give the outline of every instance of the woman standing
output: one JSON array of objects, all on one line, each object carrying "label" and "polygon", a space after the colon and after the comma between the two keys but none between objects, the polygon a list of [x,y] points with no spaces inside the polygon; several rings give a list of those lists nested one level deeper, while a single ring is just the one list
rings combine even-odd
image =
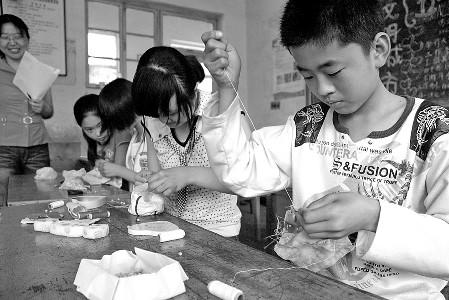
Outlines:
[{"label": "woman standing", "polygon": [[8,14],[2,14],[0,18],[0,141],[0,206],[4,205],[6,200],[8,179],[11,174],[20,174],[33,173],[38,169],[50,165],[48,145],[49,138],[43,120],[53,116],[53,105],[50,91],[41,99],[28,99],[13,83],[13,78],[24,54],[28,49],[30,36],[27,25],[18,17]]}]

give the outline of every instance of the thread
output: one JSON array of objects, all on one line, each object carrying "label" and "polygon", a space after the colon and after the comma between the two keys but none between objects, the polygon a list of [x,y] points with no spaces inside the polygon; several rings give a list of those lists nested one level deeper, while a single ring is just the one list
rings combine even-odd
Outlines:
[{"label": "thread", "polygon": [[326,259],[309,264],[310,265],[300,266],[287,267],[279,268],[271,268],[255,269],[251,269],[239,271],[235,273],[232,280],[231,279],[232,284],[235,280],[238,274],[254,272],[261,272],[273,270],[291,270],[296,269],[307,268],[316,264],[322,263],[332,258],[332,256],[336,251],[335,242],[334,244],[334,248],[332,254],[328,257]]},{"label": "thread", "polygon": [[65,204],[63,200],[60,200],[56,201],[49,203],[48,207],[50,208],[48,209],[53,209],[58,208],[64,206],[64,204]]},{"label": "thread", "polygon": [[108,211],[104,211],[100,212],[92,212],[88,214],[88,218],[91,219],[102,218],[106,218],[110,217],[110,212]]},{"label": "thread", "polygon": [[226,300],[243,300],[243,292],[240,290],[236,288],[217,280],[212,280],[214,281],[209,282],[207,288],[209,292],[210,293],[221,299]]},{"label": "thread", "polygon": [[[231,79],[227,70],[224,70],[224,72],[232,87],[238,99],[244,110],[244,111],[248,118],[252,126],[253,130],[256,130],[255,126],[250,115],[245,106],[238,92]],[[292,205],[293,205],[293,201],[291,197],[286,188],[284,188],[285,191]]]},{"label": "thread", "polygon": [[[315,262],[311,264],[303,266],[299,266],[283,268],[272,268],[256,269],[252,269],[240,271],[234,274],[233,278],[231,282],[234,282],[237,275],[242,273],[246,273],[255,271],[259,271],[261,272],[271,270],[287,270],[303,268],[307,268],[316,264],[322,263],[332,258],[332,256],[336,253],[336,249],[335,240],[332,254],[327,258],[323,260]],[[247,110],[240,96],[229,75],[229,74],[225,68],[224,72],[232,87],[240,103],[252,126],[253,130],[256,130],[255,126],[248,111]],[[286,188],[284,188],[284,190],[292,205],[293,207],[293,201],[291,197]]]}]

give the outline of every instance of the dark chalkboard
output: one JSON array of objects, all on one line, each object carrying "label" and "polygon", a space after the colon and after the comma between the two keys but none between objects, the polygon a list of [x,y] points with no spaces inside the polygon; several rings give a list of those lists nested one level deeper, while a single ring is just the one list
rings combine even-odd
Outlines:
[{"label": "dark chalkboard", "polygon": [[381,0],[386,24],[385,30],[390,35],[392,46],[391,54],[385,66],[381,70],[381,77],[384,84],[388,89],[396,94],[414,96],[434,101],[445,106],[449,106],[449,0]]}]

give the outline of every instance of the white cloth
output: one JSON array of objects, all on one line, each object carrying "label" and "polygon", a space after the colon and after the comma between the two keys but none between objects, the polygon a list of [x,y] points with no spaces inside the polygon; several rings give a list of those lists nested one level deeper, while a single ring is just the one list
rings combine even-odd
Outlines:
[{"label": "white cloth", "polygon": [[51,167],[44,167],[37,170],[36,169],[36,174],[34,177],[35,180],[52,180],[56,179],[58,175],[56,171]]},{"label": "white cloth", "polygon": [[390,299],[444,299],[439,291],[446,285],[449,275],[449,138],[448,130],[449,122],[447,110],[419,99],[409,99],[405,114],[397,126],[388,131],[378,133],[354,143],[348,134],[333,125],[339,122],[334,117],[334,111],[321,104],[315,104],[304,108],[288,119],[284,126],[267,127],[256,131],[249,137],[242,124],[246,122],[242,117],[239,102],[237,98],[222,115],[214,116],[207,111],[203,117],[203,134],[212,167],[224,184],[237,193],[248,197],[280,190],[292,185],[294,206],[297,210],[316,194],[343,183],[351,190],[379,200],[381,205],[380,217],[376,233],[359,232],[355,251],[346,256],[341,269],[329,275],[353,286]]},{"label": "white cloth", "polygon": [[164,255],[135,248],[135,255],[130,251],[122,250],[116,251],[110,255],[104,255],[101,260],[85,259],[81,260],[75,279],[74,283],[77,287],[77,290],[89,299],[115,300],[128,299],[132,300],[143,299],[159,300],[168,299],[185,292],[185,287],[184,282],[188,278],[179,262]]}]

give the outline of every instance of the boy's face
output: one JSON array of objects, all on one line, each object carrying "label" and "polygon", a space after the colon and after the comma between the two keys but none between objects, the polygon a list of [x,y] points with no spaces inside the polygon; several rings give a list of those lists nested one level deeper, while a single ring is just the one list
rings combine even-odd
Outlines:
[{"label": "boy's face", "polygon": [[290,48],[290,51],[296,61],[297,67],[304,78],[307,85],[310,89],[320,100],[334,108],[337,113],[344,114],[350,114],[356,112],[373,94],[379,82],[378,70],[373,59],[372,51],[367,55],[359,44],[351,43],[346,45],[342,45],[336,41],[324,46],[318,46],[311,43],[308,43],[300,47]]}]

